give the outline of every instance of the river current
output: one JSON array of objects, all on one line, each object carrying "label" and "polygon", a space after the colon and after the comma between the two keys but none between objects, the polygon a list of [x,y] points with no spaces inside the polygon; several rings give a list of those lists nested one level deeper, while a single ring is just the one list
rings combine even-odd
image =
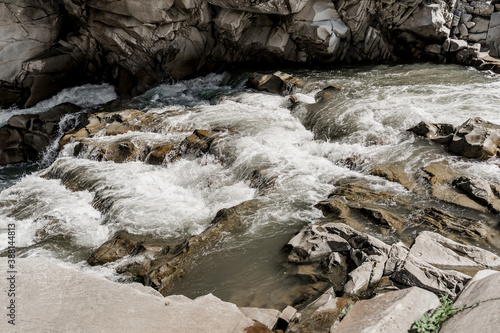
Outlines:
[{"label": "river current", "polygon": [[[197,129],[230,128],[230,133],[217,142],[215,153],[155,167],[136,160],[126,163],[99,162],[90,155],[73,156],[70,144],[46,165],[32,164],[0,168],[0,250],[7,247],[6,224],[16,222],[18,255],[48,257],[59,264],[120,281],[125,277],[116,274],[112,267],[91,267],[85,262],[89,255],[117,231],[124,230],[152,239],[180,239],[202,232],[218,211],[255,198],[259,199],[259,208],[245,220],[245,232],[226,235],[203,254],[189,272],[175,285],[171,293],[193,297],[210,293],[242,306],[281,307],[290,302],[288,291],[301,283],[284,268],[286,242],[304,225],[326,221],[320,211],[313,206],[331,193],[337,181],[348,178],[356,178],[378,190],[429,206],[447,206],[425,194],[418,196],[398,184],[370,174],[372,165],[401,163],[410,174],[434,161],[447,160],[453,169],[465,175],[476,175],[500,185],[499,159],[495,157],[483,163],[452,156],[442,147],[406,131],[421,121],[459,125],[471,117],[479,117],[500,125],[500,76],[452,65],[415,64],[392,66],[373,66],[326,70],[287,70],[304,81],[304,86],[294,93],[302,103],[291,108],[290,97],[250,90],[244,85],[249,73],[234,76],[224,73],[157,87],[130,102],[132,107],[158,115],[163,124],[151,131],[131,132],[114,137],[99,137],[94,139],[103,143],[107,140],[180,141]],[[59,103],[68,101],[90,109],[116,98],[111,86],[101,85],[68,89],[30,109],[0,110],[0,125],[14,114],[42,112]],[[400,240],[396,233],[382,233],[367,221],[360,221],[358,228],[390,243]],[[264,192],[250,186],[250,174],[258,169],[275,184]],[[314,94],[332,83],[343,88],[335,97],[316,104]],[[83,184],[77,192],[66,187],[64,178]],[[93,203],[96,195],[107,200],[106,210],[100,209]],[[475,215],[499,230],[496,217]],[[354,166],[345,162],[353,159],[361,161]],[[44,177],[47,173],[58,175],[58,179]],[[499,254],[499,248],[494,244],[490,249]],[[40,237],[40,229],[51,237]],[[416,237],[413,229],[406,237]]]}]

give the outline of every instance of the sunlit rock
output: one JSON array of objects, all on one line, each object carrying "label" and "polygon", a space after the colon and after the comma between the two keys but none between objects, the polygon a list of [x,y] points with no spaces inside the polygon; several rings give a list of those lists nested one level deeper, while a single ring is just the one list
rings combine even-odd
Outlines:
[{"label": "sunlit rock", "polygon": [[379,332],[396,333],[405,332],[409,330],[414,322],[419,319],[428,311],[437,308],[440,304],[437,296],[420,288],[414,287],[403,290],[387,293],[373,299],[360,301],[355,304],[338,326],[334,327],[332,332],[346,333],[355,332]]}]

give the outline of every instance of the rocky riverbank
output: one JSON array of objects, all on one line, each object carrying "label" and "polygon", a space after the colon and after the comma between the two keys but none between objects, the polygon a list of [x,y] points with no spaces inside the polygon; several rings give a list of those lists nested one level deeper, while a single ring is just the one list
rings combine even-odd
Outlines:
[{"label": "rocky riverbank", "polygon": [[[240,308],[209,295],[190,300],[182,296],[160,296],[151,288],[117,284],[62,268],[38,258],[20,259],[20,278],[44,271],[51,271],[65,283],[62,287],[52,276],[27,283],[23,290],[48,290],[41,296],[27,291],[18,301],[30,303],[27,312],[31,318],[43,318],[41,328],[52,328],[54,324],[69,330],[76,329],[64,319],[77,316],[85,328],[116,326],[105,319],[112,315],[123,316],[131,311],[127,304],[137,304],[146,313],[163,317],[164,321],[148,319],[130,324],[130,315],[121,320],[124,326],[139,325],[145,331],[157,332],[159,325],[184,332],[206,331],[253,332],[355,332],[367,329],[375,331],[402,332],[412,329],[413,323],[440,306],[438,296],[446,295],[461,310],[443,326],[443,331],[456,332],[490,331],[499,324],[495,317],[485,320],[498,300],[495,290],[500,268],[500,258],[493,252],[498,251],[499,238],[497,215],[500,210],[500,183],[451,169],[448,162],[451,158],[472,160],[478,164],[497,158],[500,141],[500,126],[476,117],[458,125],[424,122],[407,129],[406,135],[414,137],[412,144],[425,143],[424,149],[441,149],[448,159],[426,164],[410,174],[404,160],[395,164],[371,163],[366,171],[371,177],[404,187],[405,196],[382,190],[378,184],[353,173],[337,179],[332,192],[314,206],[325,215],[321,222],[304,226],[283,248],[287,258],[282,264],[288,274],[301,283],[286,292],[287,305],[278,309]],[[226,141],[242,132],[239,126],[209,126],[192,130],[171,122],[162,114],[131,109],[133,102],[115,101],[96,110],[83,110],[73,104],[63,104],[36,115],[15,115],[1,130],[7,144],[0,155],[3,164],[23,162],[38,158],[51,147],[63,156],[38,174],[41,179],[57,182],[73,193],[92,193],[91,206],[105,217],[118,203],[103,178],[89,178],[85,164],[66,171],[69,161],[89,159],[99,164],[141,163],[165,171],[171,166],[197,159],[205,163],[211,158],[229,164],[231,157],[224,148]],[[207,250],[216,247],[224,238],[243,236],[252,228],[248,222],[268,199],[265,194],[273,191],[283,180],[267,173],[265,167],[245,171],[245,182],[256,191],[253,199],[218,210],[206,227],[186,237],[156,238],[122,229],[116,232],[86,258],[89,265],[111,268],[131,281],[139,281],[166,295],[201,262]],[[289,95],[304,85],[303,81],[290,75],[279,72],[272,74],[251,74],[247,84],[256,90],[287,96],[287,106],[300,117],[301,110],[310,108],[305,123],[314,127],[314,106],[322,105],[342,94],[344,88],[331,85],[317,92],[314,99],[303,103],[304,95]],[[32,221],[35,241],[41,244],[66,237],[65,221],[51,216],[43,216],[51,222]],[[58,319],[50,317],[40,305],[59,292],[64,296],[53,301],[63,313]],[[358,168],[367,162],[361,157],[353,155],[337,161],[347,170]],[[1,204],[0,208],[13,207],[12,215],[30,216],[20,205],[18,210],[13,196]],[[198,313],[197,320],[169,320],[180,313]],[[86,308],[84,319],[71,312],[75,302]],[[90,307],[88,293],[103,295],[100,303]],[[108,216],[99,223],[104,225],[121,221]],[[168,140],[160,134],[167,129],[171,135]],[[116,306],[116,298],[125,300],[122,307]],[[182,115],[185,110],[168,110]],[[231,317],[221,318],[219,310]],[[31,329],[31,320],[24,327]]]},{"label": "rocky riverbank", "polygon": [[465,64],[497,71],[500,40],[500,19],[499,6],[493,1],[429,1],[414,0],[406,2],[370,0],[356,1],[345,0],[332,2],[323,0],[289,1],[274,0],[262,2],[217,0],[147,1],[125,0],[119,2],[108,0],[104,1],[82,0],[52,1],[31,0],[23,2],[5,1],[0,5],[0,18],[3,33],[0,39],[0,108],[16,104],[23,107],[30,107],[54,94],[63,88],[89,82],[112,82],[121,96],[135,96],[160,83],[184,78],[219,69],[230,64],[254,63],[273,64],[344,64],[348,63],[427,60]]}]

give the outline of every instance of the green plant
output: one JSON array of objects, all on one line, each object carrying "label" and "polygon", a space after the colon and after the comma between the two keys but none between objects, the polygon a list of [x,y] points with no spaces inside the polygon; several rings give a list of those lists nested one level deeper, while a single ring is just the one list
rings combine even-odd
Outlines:
[{"label": "green plant", "polygon": [[446,320],[460,311],[461,311],[465,308],[455,308],[453,305],[453,301],[446,295],[440,297],[440,301],[441,305],[433,312],[431,316],[425,314],[420,320],[415,322],[412,327],[412,331],[422,333],[434,333],[438,332],[441,326]]},{"label": "green plant", "polygon": [[353,302],[349,300],[345,307],[342,310],[339,315],[338,320],[341,321],[347,314],[352,307],[354,303]]}]

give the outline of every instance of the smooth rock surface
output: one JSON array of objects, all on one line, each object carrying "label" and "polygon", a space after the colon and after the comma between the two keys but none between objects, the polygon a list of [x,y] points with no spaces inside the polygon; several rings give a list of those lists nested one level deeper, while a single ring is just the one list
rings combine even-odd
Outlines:
[{"label": "smooth rock surface", "polygon": [[[191,300],[187,297],[178,295],[163,297],[150,288],[137,284],[121,284],[59,266],[43,258],[33,257],[26,259],[17,259],[16,292],[16,326],[10,326],[5,319],[0,322],[0,331],[5,332],[13,331],[28,332],[160,332],[164,331],[193,333],[204,332],[242,332],[255,323],[247,317],[233,304],[225,302],[210,294]],[[1,285],[2,291],[7,289],[7,279],[2,279]],[[6,266],[6,259],[1,257],[2,266]]]}]

